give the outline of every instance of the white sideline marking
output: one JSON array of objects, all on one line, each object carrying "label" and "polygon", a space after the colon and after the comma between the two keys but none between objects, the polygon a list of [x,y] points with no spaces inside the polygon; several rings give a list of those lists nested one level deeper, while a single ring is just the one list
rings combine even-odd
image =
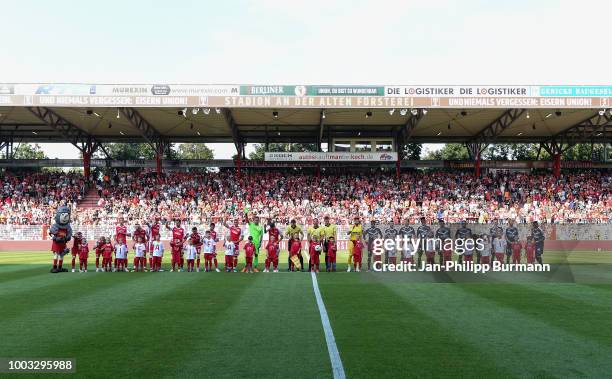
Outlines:
[{"label": "white sideline marking", "polygon": [[334,379],[345,379],[345,374],[344,369],[336,343],[326,309],[323,302],[322,297],[320,293],[315,272],[311,272],[312,281],[313,287],[322,323],[332,368]]}]

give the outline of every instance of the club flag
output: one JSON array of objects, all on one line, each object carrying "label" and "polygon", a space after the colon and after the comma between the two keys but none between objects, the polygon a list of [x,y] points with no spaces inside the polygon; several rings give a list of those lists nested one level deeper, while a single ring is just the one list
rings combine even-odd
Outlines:
[{"label": "club flag", "polygon": [[301,270],[301,265],[299,259],[296,255],[295,255],[291,257],[291,260],[297,270]]}]

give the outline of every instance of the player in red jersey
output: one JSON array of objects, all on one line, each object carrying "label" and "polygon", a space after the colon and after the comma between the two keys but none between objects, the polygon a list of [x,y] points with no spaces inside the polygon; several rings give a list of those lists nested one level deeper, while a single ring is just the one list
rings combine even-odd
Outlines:
[{"label": "player in red jersey", "polygon": [[197,272],[200,272],[201,250],[203,242],[202,243],[202,238],[198,231],[196,227],[193,227],[191,233],[188,238],[191,243],[196,249],[196,266]]},{"label": "player in red jersey", "polygon": [[525,254],[526,252],[527,263],[532,264],[534,263],[535,259],[535,257],[536,245],[532,236],[527,236],[527,241],[525,245]]},{"label": "player in red jersey", "polygon": [[267,232],[269,236],[269,241],[272,240],[272,236],[278,245],[279,243],[280,245],[280,232],[273,221],[271,221],[266,227],[264,230],[264,233]]},{"label": "player in red jersey", "polygon": [[79,268],[80,266],[79,272],[87,272],[87,262],[89,253],[89,249],[87,241],[83,238],[82,237],[79,246]]},{"label": "player in red jersey", "polygon": [[105,245],[106,241],[104,236],[101,236],[97,242],[94,249],[95,249],[96,265],[96,272],[98,272],[101,270],[100,265],[100,258],[103,254],[103,246]]},{"label": "player in red jersey", "polygon": [[71,249],[72,261],[72,272],[75,272],[75,261],[77,256],[79,256],[80,252],[81,243],[83,239],[82,233],[81,232],[77,232],[73,237],[73,244]]},{"label": "player in red jersey", "polygon": [[175,226],[171,228],[167,223],[165,228],[172,231],[172,240],[174,241],[179,240],[181,254],[180,255],[178,263],[182,272],[184,269],[184,258],[182,254],[183,242],[187,239],[184,228],[181,225],[181,220],[176,218]]},{"label": "player in red jersey", "polygon": [[328,238],[327,245],[327,250],[328,263],[326,266],[327,271],[329,272],[333,271],[334,273],[336,270],[336,264],[337,246],[335,240],[336,239],[332,236]]},{"label": "player in red jersey", "polygon": [[278,249],[279,251],[277,240],[276,242],[275,238],[273,234],[266,246],[267,253],[267,257],[265,263],[265,268],[264,272],[270,272],[270,265],[273,264],[274,272],[278,272],[278,263],[279,259],[278,254]]},{"label": "player in red jersey", "polygon": [[360,272],[362,265],[362,261],[363,243],[361,239],[356,239],[358,240],[353,241],[353,262],[354,268],[356,272]]},{"label": "player in red jersey", "polygon": [[[130,234],[128,230],[123,217],[119,215],[118,220],[118,224],[115,228],[114,242],[118,243],[121,241],[121,244],[125,245],[125,249],[127,252],[127,238]],[[123,262],[116,259],[115,260],[115,269],[117,269],[117,265]]]},{"label": "player in red jersey", "polygon": [[291,272],[292,271],[296,271],[296,269],[292,259],[291,258],[295,256],[296,257],[298,257],[301,251],[301,242],[299,238],[299,234],[298,233],[294,233],[292,237],[288,242],[288,248],[290,257],[289,264]]},{"label": "player in red jersey", "polygon": [[211,222],[209,230],[210,234],[210,238],[215,242],[215,244],[212,255],[212,259],[215,267],[215,272],[220,272],[219,268],[218,267],[218,263],[216,249],[216,244],[219,240],[217,236],[217,234],[215,230],[215,224]]},{"label": "player in red jersey", "polygon": [[118,220],[118,224],[115,228],[115,233],[114,238],[115,242],[117,242],[121,239],[126,246],[127,248],[127,238],[130,234],[128,232],[127,227],[124,220],[122,216],[119,216]]},{"label": "player in red jersey", "polygon": [[256,249],[252,236],[249,236],[247,241],[244,247],[245,253],[245,262],[246,262],[245,266],[246,272],[254,273],[253,264],[253,259],[255,252]]},{"label": "player in red jersey", "polygon": [[522,245],[519,240],[512,242],[511,243],[512,259],[512,263],[515,264],[520,264],[521,258]]},{"label": "player in red jersey", "polygon": [[154,246],[152,242],[155,241],[157,236],[160,236],[160,230],[161,226],[158,218],[154,218],[153,223],[147,225],[149,229],[149,233],[150,243],[148,244],[149,248],[149,271],[152,271],[154,268],[153,260],[154,262]]},{"label": "player in red jersey", "polygon": [[[134,227],[134,229],[132,233],[132,240],[135,242],[139,242],[145,245],[145,251],[148,244],[148,240],[149,236],[146,230],[142,227],[140,223],[137,222]],[[144,271],[146,255],[145,253],[145,257],[138,257],[143,259],[133,260],[139,262],[139,264],[142,264]],[[136,268],[133,269],[136,270]]]},{"label": "player in red jersey", "polygon": [[171,261],[172,267],[171,272],[173,272],[177,270],[177,266],[180,266],[181,255],[182,251],[182,242],[179,238],[175,239],[170,242],[171,250],[172,258],[171,256]]},{"label": "player in red jersey", "polygon": [[320,256],[322,248],[317,236],[312,236],[311,240],[309,244],[310,265],[310,269],[315,272],[319,274],[320,260]]},{"label": "player in red jersey", "polygon": [[108,272],[112,271],[112,255],[114,251],[114,250],[113,246],[111,242],[111,238],[110,237],[104,240],[106,241],[102,247],[103,259],[103,263],[102,272],[106,271]]},{"label": "player in red jersey", "polygon": [[235,251],[233,267],[236,271],[238,262],[239,244],[243,239],[243,235],[242,230],[239,225],[239,219],[234,219],[233,225],[229,225],[229,223],[225,222],[224,225],[229,231],[229,240],[233,242],[235,246]]}]

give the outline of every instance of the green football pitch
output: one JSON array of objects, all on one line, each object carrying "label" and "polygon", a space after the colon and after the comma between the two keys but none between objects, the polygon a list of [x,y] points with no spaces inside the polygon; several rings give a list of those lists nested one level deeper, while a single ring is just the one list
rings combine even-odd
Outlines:
[{"label": "green football pitch", "polygon": [[[0,357],[76,358],[76,375],[91,377],[225,377],[332,378],[332,366],[311,276],[307,273],[106,273],[96,273],[90,257],[90,272],[49,274],[49,253],[37,252],[0,252]],[[347,378],[420,377],[610,377],[612,372],[612,253],[546,252],[544,261],[553,265],[550,273],[345,273],[346,256],[339,256],[340,272],[318,274],[318,284]]]}]

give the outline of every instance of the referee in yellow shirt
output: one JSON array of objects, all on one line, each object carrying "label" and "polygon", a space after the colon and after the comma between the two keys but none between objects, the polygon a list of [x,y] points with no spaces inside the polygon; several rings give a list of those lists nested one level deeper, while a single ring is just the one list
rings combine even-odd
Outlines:
[{"label": "referee in yellow shirt", "polygon": [[[299,235],[300,241],[303,240],[303,234],[301,226],[297,224],[295,219],[292,219],[287,227],[285,231],[285,234],[289,241],[292,239],[293,235],[297,233]],[[304,267],[303,258],[301,254],[299,254],[298,257],[299,260],[303,271]],[[288,271],[290,271],[291,265],[291,257],[289,253],[288,255]],[[289,245],[288,248],[289,250]]]},{"label": "referee in yellow shirt", "polygon": [[353,252],[353,242],[357,240],[361,240],[363,235],[363,229],[358,216],[356,216],[353,225],[350,226],[347,235],[349,235],[349,240],[348,247],[349,251],[347,272],[350,272],[352,262]]},{"label": "referee in yellow shirt", "polygon": [[337,229],[336,225],[330,223],[330,217],[325,215],[324,220],[324,225],[321,227],[324,239],[323,240],[323,249],[325,253],[325,257],[326,269],[329,269],[329,265],[327,251],[327,243],[329,239],[333,237],[337,241]]}]

